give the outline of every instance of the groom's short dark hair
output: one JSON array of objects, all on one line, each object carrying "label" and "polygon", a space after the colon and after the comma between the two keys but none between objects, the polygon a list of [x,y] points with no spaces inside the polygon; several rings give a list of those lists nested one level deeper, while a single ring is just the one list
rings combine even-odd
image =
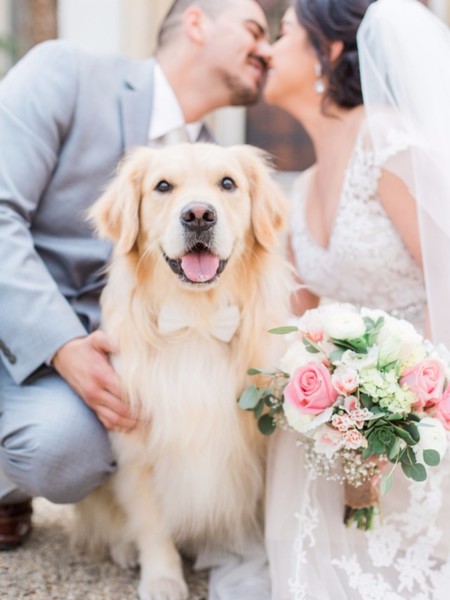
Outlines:
[{"label": "groom's short dark hair", "polygon": [[173,37],[173,35],[181,25],[184,12],[191,6],[196,6],[213,18],[229,7],[231,3],[229,0],[175,0],[169,9],[158,31],[157,42],[158,47],[160,48],[167,44]]}]

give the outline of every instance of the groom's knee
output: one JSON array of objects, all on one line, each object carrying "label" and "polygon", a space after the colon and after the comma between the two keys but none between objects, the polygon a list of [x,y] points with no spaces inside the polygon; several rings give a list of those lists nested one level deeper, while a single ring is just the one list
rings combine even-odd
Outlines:
[{"label": "groom's knee", "polygon": [[73,398],[66,402],[62,397],[60,403],[52,403],[51,408],[42,406],[32,414],[26,412],[19,420],[16,412],[12,420],[3,415],[0,436],[0,460],[5,474],[20,488],[31,496],[42,496],[56,503],[70,503],[78,501],[90,492],[114,471],[114,461],[107,433],[93,413],[77,398],[75,402]]}]

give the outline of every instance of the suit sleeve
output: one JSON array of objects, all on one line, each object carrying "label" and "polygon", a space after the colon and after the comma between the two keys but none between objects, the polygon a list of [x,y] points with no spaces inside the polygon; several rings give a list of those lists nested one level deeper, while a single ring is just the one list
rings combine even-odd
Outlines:
[{"label": "suit sleeve", "polygon": [[64,138],[71,125],[77,94],[78,67],[76,50],[63,42],[47,42],[35,48],[11,70],[0,86],[0,358],[15,381],[21,383],[70,339],[87,334],[82,325],[35,250],[30,227],[42,194],[52,177]]}]

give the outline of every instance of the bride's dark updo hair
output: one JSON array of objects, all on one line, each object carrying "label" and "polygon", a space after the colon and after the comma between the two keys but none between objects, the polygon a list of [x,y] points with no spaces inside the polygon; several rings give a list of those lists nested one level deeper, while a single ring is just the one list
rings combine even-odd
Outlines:
[{"label": "bride's dark updo hair", "polygon": [[[297,18],[300,24],[304,27],[313,46],[317,53],[323,74],[328,80],[327,88],[324,93],[324,105],[330,101],[342,107],[351,108],[363,103],[362,96],[359,63],[356,39],[357,31],[367,9],[374,0],[295,0],[294,4]],[[329,44],[335,41],[342,41],[344,45],[341,55],[333,62],[329,60]]]}]

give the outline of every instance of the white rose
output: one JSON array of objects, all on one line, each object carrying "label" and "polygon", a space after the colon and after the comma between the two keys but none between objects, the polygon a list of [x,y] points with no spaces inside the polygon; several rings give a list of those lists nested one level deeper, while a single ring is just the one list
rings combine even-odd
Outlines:
[{"label": "white rose", "polygon": [[291,402],[284,402],[283,407],[284,413],[289,426],[299,433],[306,434],[306,433],[311,422],[315,417],[315,415],[305,414],[301,413]]},{"label": "white rose", "polygon": [[291,376],[299,367],[311,362],[319,364],[323,361],[324,356],[320,353],[312,353],[307,351],[305,345],[300,341],[296,341],[290,345],[288,349],[280,361],[280,368]]},{"label": "white rose", "polygon": [[426,417],[420,421],[417,425],[419,429],[420,437],[420,442],[413,447],[418,462],[424,464],[423,455],[423,450],[433,450],[437,451],[442,459],[446,451],[448,442],[447,433],[441,422],[437,419],[430,417]]},{"label": "white rose", "polygon": [[366,326],[362,317],[356,312],[351,311],[348,309],[340,310],[338,309],[334,312],[329,310],[324,320],[324,330],[328,336],[338,340],[349,339],[349,340],[361,337],[366,332]]}]

